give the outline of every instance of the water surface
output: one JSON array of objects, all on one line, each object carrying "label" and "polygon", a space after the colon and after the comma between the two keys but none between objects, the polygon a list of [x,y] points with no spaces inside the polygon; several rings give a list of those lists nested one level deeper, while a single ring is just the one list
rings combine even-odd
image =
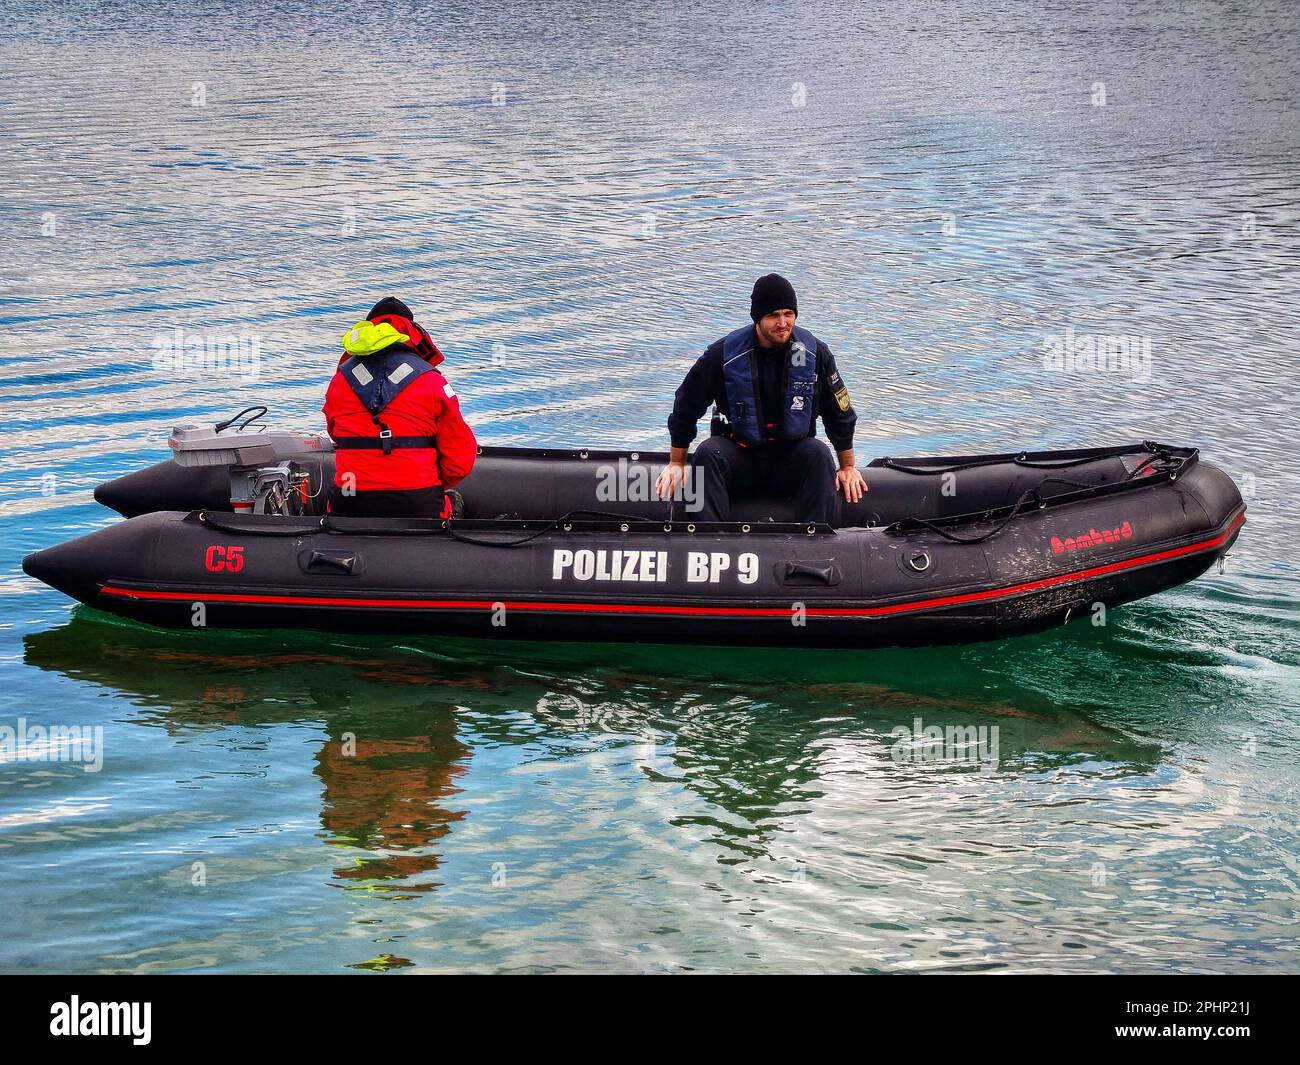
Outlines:
[{"label": "water surface", "polygon": [[[1295,971],[1300,865],[1297,826],[1296,450],[1300,35],[1290,5],[990,9],[988,5],[678,4],[620,10],[577,5],[394,7],[382,20],[345,6],[286,11],[158,3],[89,14],[55,4],[20,4],[0,49],[0,322],[7,330],[0,513],[0,720],[104,726],[104,770],[16,759],[0,763],[0,966],[9,971],[180,972],[219,971]],[[858,457],[1160,441],[1195,444],[1243,485],[1250,515],[1225,572],[1111,614],[1107,624],[964,648],[850,654],[330,638],[317,634],[161,633],[107,619],[22,576],[22,555],[116,520],[89,498],[94,484],[164,458],[167,431],[264,401],[278,422],[313,429],[341,334],[383,293],[406,297],[449,356],[446,371],[483,443],[663,448],[671,394],[695,355],[744,318],[752,278],[775,268],[799,286],[801,321],[831,344],[859,411]],[[1150,371],[1060,372],[1044,367],[1043,340],[1069,331],[1146,340]],[[895,727],[997,727],[997,767],[896,758]],[[174,373],[156,355],[173,331],[258,341],[260,357],[232,372]]]}]

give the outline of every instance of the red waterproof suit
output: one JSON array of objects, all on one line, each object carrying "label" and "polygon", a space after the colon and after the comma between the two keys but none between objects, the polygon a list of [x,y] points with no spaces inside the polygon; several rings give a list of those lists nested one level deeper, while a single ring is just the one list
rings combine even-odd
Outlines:
[{"label": "red waterproof suit", "polygon": [[386,453],[381,447],[336,451],[335,485],[358,493],[372,491],[404,491],[454,486],[471,472],[477,450],[476,438],[462,417],[454,389],[438,371],[429,369],[407,383],[377,414],[372,414],[343,370],[359,359],[362,367],[373,366],[380,360],[366,357],[394,354],[394,345],[419,355],[431,368],[444,360],[442,354],[418,325],[397,315],[387,315],[358,324],[345,338],[345,354],[327,390],[323,411],[330,436],[337,442],[347,438],[376,438],[386,429],[395,441],[404,438],[422,440],[422,446],[398,446]]}]

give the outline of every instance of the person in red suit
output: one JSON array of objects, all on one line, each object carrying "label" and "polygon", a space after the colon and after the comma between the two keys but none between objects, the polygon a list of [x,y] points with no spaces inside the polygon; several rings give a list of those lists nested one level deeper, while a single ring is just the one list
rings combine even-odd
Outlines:
[{"label": "person in red suit", "polygon": [[335,480],[329,501],[329,513],[343,516],[436,518],[452,516],[452,500],[446,491],[470,474],[478,450],[475,437],[463,418],[455,392],[436,367],[445,358],[404,302],[389,296],[374,306],[365,320],[355,324],[343,338],[344,355],[328,387],[323,409],[336,450]]}]

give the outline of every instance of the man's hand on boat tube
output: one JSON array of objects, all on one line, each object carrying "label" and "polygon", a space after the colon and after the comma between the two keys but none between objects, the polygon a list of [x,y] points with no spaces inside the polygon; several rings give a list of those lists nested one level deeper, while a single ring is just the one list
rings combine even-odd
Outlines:
[{"label": "man's hand on boat tube", "polygon": [[687,448],[672,448],[669,464],[664,467],[657,481],[658,498],[667,499],[674,496],[678,488],[682,486],[686,475],[686,460]]},{"label": "man's hand on boat tube", "polygon": [[847,503],[858,503],[863,494],[868,491],[868,487],[863,477],[855,465],[852,451],[845,451],[838,454],[840,467],[836,475],[835,483],[837,491],[843,491]]}]

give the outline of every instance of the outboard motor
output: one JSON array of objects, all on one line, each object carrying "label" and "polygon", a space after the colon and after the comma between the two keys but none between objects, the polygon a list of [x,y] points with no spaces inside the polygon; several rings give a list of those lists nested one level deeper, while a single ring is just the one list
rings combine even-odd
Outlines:
[{"label": "outboard motor", "polygon": [[296,459],[309,452],[332,452],[334,443],[326,436],[287,431],[268,431],[266,426],[253,424],[267,412],[265,406],[247,408],[231,418],[212,427],[182,426],[174,428],[168,442],[175,462],[184,467],[225,466],[230,467],[230,503],[236,513],[299,515],[309,512],[311,471]]}]

